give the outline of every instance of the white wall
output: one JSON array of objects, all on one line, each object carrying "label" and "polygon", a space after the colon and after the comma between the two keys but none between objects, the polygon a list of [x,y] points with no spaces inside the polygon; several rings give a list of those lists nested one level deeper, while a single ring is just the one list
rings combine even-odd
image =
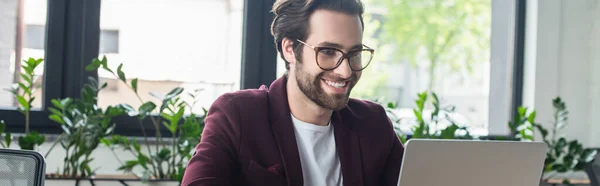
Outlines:
[{"label": "white wall", "polygon": [[570,139],[579,139],[584,145],[592,147],[600,147],[600,115],[596,113],[600,112],[600,75],[596,74],[600,71],[600,0],[534,0],[528,2],[528,8],[526,53],[524,102],[528,106],[536,108],[538,121],[547,127],[551,127],[553,111],[551,101],[557,96],[561,96],[566,103],[570,113],[568,126],[563,130],[563,134]]},{"label": "white wall", "polygon": [[11,63],[11,58],[14,50],[15,44],[16,22],[15,23],[17,12],[17,5],[16,1],[8,0],[0,0],[0,91],[0,106],[7,106],[12,103],[11,94],[10,92],[4,90],[5,88],[9,88],[13,81],[13,74],[10,70],[13,63]]}]

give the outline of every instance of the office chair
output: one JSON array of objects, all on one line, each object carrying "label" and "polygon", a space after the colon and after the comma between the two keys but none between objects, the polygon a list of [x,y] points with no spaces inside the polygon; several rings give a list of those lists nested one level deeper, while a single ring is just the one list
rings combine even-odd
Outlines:
[{"label": "office chair", "polygon": [[585,166],[585,170],[589,178],[591,186],[600,186],[600,150],[598,150],[598,152],[595,157],[594,161],[593,161],[589,163]]},{"label": "office chair", "polygon": [[4,149],[0,148],[0,185],[5,186],[43,186],[45,179],[45,160],[38,152],[25,150],[8,149]]}]

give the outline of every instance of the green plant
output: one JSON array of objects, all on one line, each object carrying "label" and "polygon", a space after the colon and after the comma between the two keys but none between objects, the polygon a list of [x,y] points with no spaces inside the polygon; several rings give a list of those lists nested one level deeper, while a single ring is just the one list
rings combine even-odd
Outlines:
[{"label": "green plant", "polygon": [[[148,93],[160,101],[161,105],[158,107],[154,102],[142,100],[138,91],[137,78],[133,79],[128,83],[126,75],[122,70],[123,64],[120,64],[116,70],[109,68],[105,57],[101,59],[95,59],[91,64],[87,66],[86,70],[95,70],[101,68],[112,74],[129,88],[137,97],[142,105],[136,109],[129,105],[125,104],[121,105],[129,115],[137,118],[141,127],[144,143],[147,147],[142,150],[142,144],[138,143],[135,139],[130,140],[121,136],[115,135],[110,138],[103,139],[102,142],[113,150],[116,147],[120,147],[132,154],[137,159],[125,161],[119,169],[128,172],[132,172],[135,167],[141,167],[143,171],[139,176],[144,180],[153,179],[171,179],[181,181],[187,162],[191,157],[191,152],[200,139],[204,123],[204,115],[198,115],[193,112],[187,116],[183,114],[188,110],[191,112],[196,103],[196,99],[199,91],[192,93],[187,93],[189,97],[194,100],[192,103],[186,102],[182,95],[184,89],[179,87],[175,88],[165,95],[154,92]],[[158,143],[151,147],[142,121],[148,117],[152,122]],[[171,136],[166,138],[161,135],[161,127],[167,128]],[[155,116],[152,114],[155,110],[159,115]]]},{"label": "green plant", "polygon": [[[37,67],[43,62],[43,59],[37,59],[29,58],[28,60],[24,60],[24,62],[20,67],[25,71],[20,73],[20,77],[25,81],[14,84],[9,90],[15,97],[19,104],[18,111],[22,113],[25,117],[25,136],[18,136],[18,143],[21,149],[30,150],[34,150],[38,146],[42,144],[45,140],[45,136],[42,135],[35,131],[30,131],[30,123],[32,104],[35,99],[34,95],[38,88],[35,84],[36,78],[34,72]],[[4,142],[3,146],[7,148],[10,147],[12,137],[10,133],[6,133]],[[5,126],[4,122],[2,122],[1,126]]]},{"label": "green plant", "polygon": [[94,174],[89,164],[94,160],[91,156],[94,151],[98,146],[103,138],[112,135],[116,124],[111,123],[111,118],[124,114],[124,109],[119,106],[108,106],[104,111],[97,103],[98,93],[108,85],[105,83],[99,87],[97,80],[90,77],[89,82],[85,84],[81,92],[81,99],[74,99],[70,98],[60,99],[53,99],[52,102],[53,107],[48,109],[51,111],[50,119],[60,124],[63,131],[57,142],[59,142],[66,152],[62,173],[62,177],[86,177]]},{"label": "green plant", "polygon": [[534,110],[533,109],[530,113],[528,108],[524,107],[519,107],[518,112],[515,116],[513,120],[509,122],[509,126],[512,131],[515,131],[515,139],[522,141],[534,141],[534,127],[542,127],[535,123],[536,111]]},{"label": "green plant", "polygon": [[[416,117],[416,125],[411,128],[412,134],[411,138],[422,138],[445,139],[473,139],[466,127],[461,127],[454,121],[450,115],[454,113],[455,107],[453,106],[449,106],[441,107],[437,94],[432,92],[431,95],[432,97],[431,104],[433,108],[432,112],[428,115],[425,107],[428,100],[428,92],[423,92],[418,94],[418,97],[415,102],[418,107],[413,109],[414,116]],[[392,111],[398,107],[395,102],[389,102],[386,106],[390,120],[398,126],[399,126],[401,119]],[[442,129],[438,129],[438,125],[443,123],[449,123],[449,125]],[[403,134],[398,134],[401,140],[406,141],[407,137]],[[397,133],[403,133],[399,127],[396,127]]]},{"label": "green plant", "polygon": [[[11,143],[12,137],[11,138],[11,133],[6,133],[6,135],[4,137],[4,142],[2,141],[0,141],[0,146],[3,148],[9,148]],[[0,140],[3,134],[5,129],[6,129],[6,125],[4,121],[2,120],[0,120]]]},{"label": "green plant", "polygon": [[[417,108],[413,109],[414,114],[417,119],[417,125],[412,128],[413,135],[412,138],[426,138],[449,139],[473,139],[466,127],[462,127],[458,126],[454,120],[449,115],[454,113],[456,107],[452,106],[447,106],[443,108],[440,105],[438,97],[436,93],[431,93],[432,97],[431,104],[433,106],[433,110],[431,114],[427,116],[425,113],[425,103],[427,102],[428,92],[423,92],[418,94],[418,99],[416,100]],[[446,122],[450,123],[450,125],[440,130],[437,130],[438,126],[441,122]],[[429,117],[429,122],[424,118]],[[461,135],[461,131],[465,133]]]},{"label": "green plant", "polygon": [[[534,109],[531,113],[527,114],[527,108],[523,107],[519,107],[519,114],[515,117],[515,121],[509,123],[510,128],[516,132],[515,136],[522,141],[534,141],[534,128],[538,131],[542,137],[544,142],[548,145],[548,150],[545,161],[544,169],[544,173],[549,174],[546,178],[551,178],[554,173],[563,173],[571,171],[582,171],[587,163],[591,162],[596,154],[596,150],[584,148],[582,144],[576,140],[568,140],[564,137],[559,135],[559,133],[568,123],[568,111],[565,102],[559,97],[552,100],[554,111],[553,116],[554,120],[552,126],[551,132],[535,121],[536,113]],[[564,180],[566,184],[569,181]]]}]

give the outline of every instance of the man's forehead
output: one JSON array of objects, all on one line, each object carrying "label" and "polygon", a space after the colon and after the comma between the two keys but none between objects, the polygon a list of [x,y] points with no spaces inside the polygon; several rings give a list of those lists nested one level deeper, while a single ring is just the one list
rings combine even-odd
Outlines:
[{"label": "man's forehead", "polygon": [[310,23],[307,41],[322,46],[327,46],[339,48],[345,48],[347,49],[362,45],[362,26],[358,15],[352,15],[329,10],[316,10],[311,17],[309,23]]}]

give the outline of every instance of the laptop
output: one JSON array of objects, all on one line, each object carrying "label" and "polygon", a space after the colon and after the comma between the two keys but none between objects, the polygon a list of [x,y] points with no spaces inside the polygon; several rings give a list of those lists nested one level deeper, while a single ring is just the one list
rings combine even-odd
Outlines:
[{"label": "laptop", "polygon": [[406,143],[398,185],[403,186],[535,186],[540,184],[548,145],[542,142],[493,141],[455,140],[411,139]]}]

